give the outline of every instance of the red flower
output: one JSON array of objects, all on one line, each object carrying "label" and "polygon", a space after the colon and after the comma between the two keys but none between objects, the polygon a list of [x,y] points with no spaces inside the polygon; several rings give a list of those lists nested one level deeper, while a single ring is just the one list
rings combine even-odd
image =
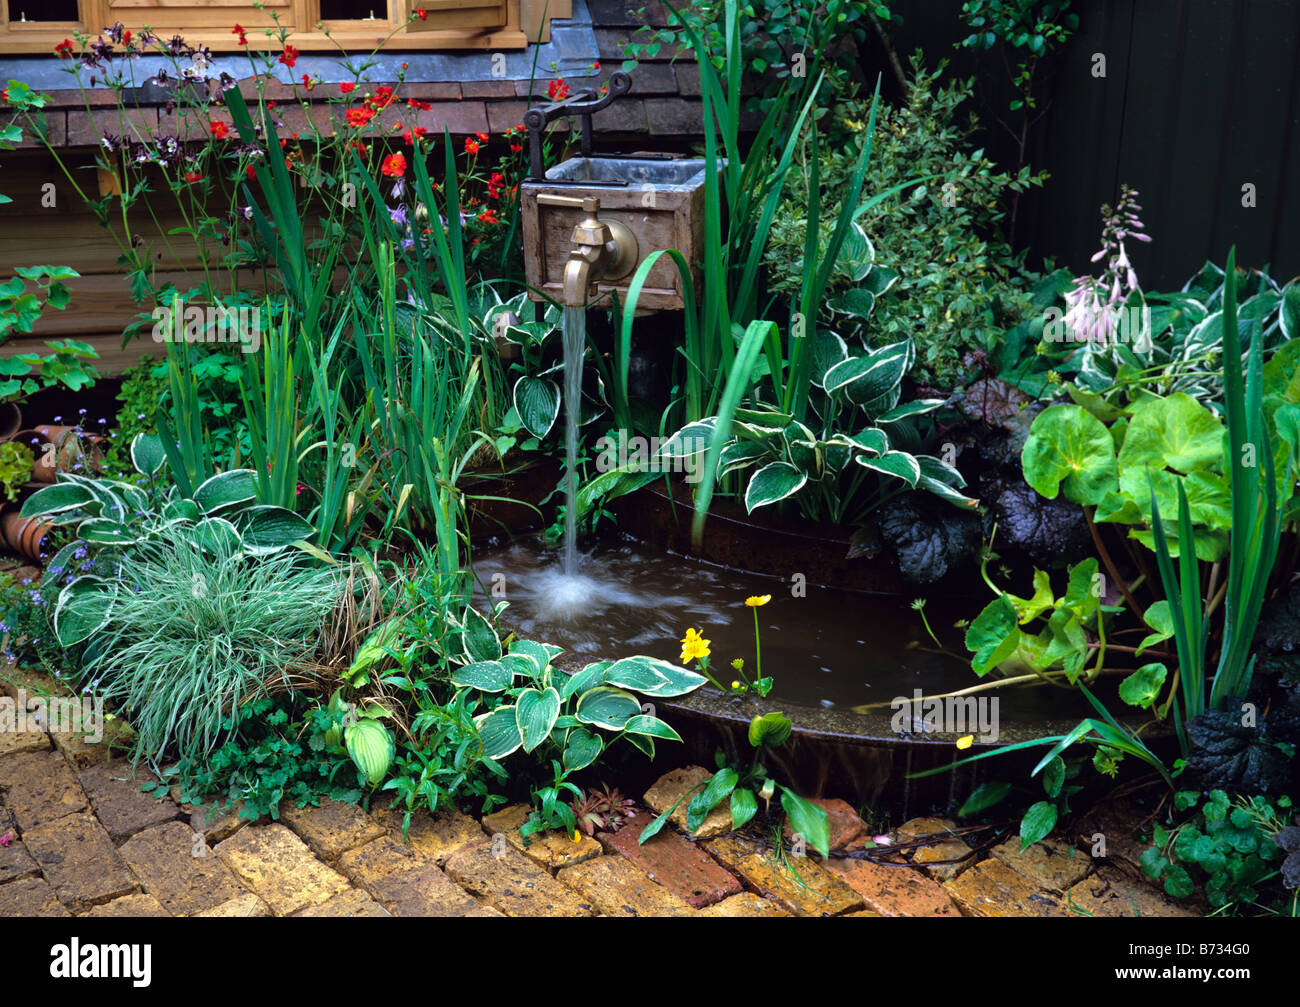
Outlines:
[{"label": "red flower", "polygon": [[427,11],[418,7],[415,12],[418,17],[422,21],[426,20],[427,16]]},{"label": "red flower", "polygon": [[599,61],[594,61],[591,65],[591,69],[594,71],[600,71],[601,66]]},{"label": "red flower", "polygon": [[432,103],[412,98],[408,100],[408,106],[417,110],[429,111],[433,109]]},{"label": "red flower", "polygon": [[301,78],[301,82],[307,91],[313,90],[314,86],[314,82],[309,75],[305,74]]},{"label": "red flower", "polygon": [[346,94],[350,93],[355,90],[356,84],[353,82],[343,82],[338,85],[341,93]]},{"label": "red flower", "polygon": [[56,45],[54,49],[55,54],[61,59],[67,59],[71,58],[73,48],[73,44],[69,39],[65,38],[62,42]]},{"label": "red flower", "polygon": [[551,81],[548,86],[548,97],[553,101],[557,102],[566,98],[569,93],[569,87],[563,80],[558,78]]},{"label": "red flower", "polygon": [[517,154],[523,152],[523,144],[513,143],[509,145],[511,152]]},{"label": "red flower", "polygon": [[354,128],[360,128],[366,126],[376,114],[372,109],[366,108],[348,109],[345,115],[348,125]]},{"label": "red flower", "polygon": [[396,178],[400,178],[404,176],[407,166],[404,155],[399,152],[389,155],[384,161],[381,170],[385,176]]},{"label": "red flower", "polygon": [[125,48],[129,48],[131,44],[132,32],[128,29],[124,31],[122,39],[122,44]]},{"label": "red flower", "polygon": [[221,120],[214,120],[210,122],[210,131],[213,138],[225,140],[229,134],[229,125],[225,122]]},{"label": "red flower", "polygon": [[0,89],[0,102],[8,102],[9,98],[8,88],[4,89]]},{"label": "red flower", "polygon": [[350,148],[356,151],[361,156],[366,156],[368,152],[368,147],[359,140],[355,140],[349,144]]},{"label": "red flower", "polygon": [[505,180],[503,174],[499,172],[493,172],[489,180],[487,190],[489,198],[497,200],[500,196],[501,187]]},{"label": "red flower", "polygon": [[246,166],[245,170],[246,178],[250,181],[255,180],[256,176],[256,167],[251,163]]},{"label": "red flower", "polygon": [[489,208],[480,213],[477,218],[481,223],[488,224],[499,224],[500,220],[497,216],[495,209]]},{"label": "red flower", "polygon": [[475,134],[479,141],[486,144],[489,140],[489,135],[483,132],[479,132]]},{"label": "red flower", "polygon": [[466,153],[473,155],[478,153],[480,149],[480,144],[472,138],[466,138],[465,143],[465,149]]},{"label": "red flower", "polygon": [[376,87],[374,95],[366,97],[365,104],[376,112],[384,110],[394,103],[395,99],[393,87],[380,85]]},{"label": "red flower", "polygon": [[248,43],[245,31],[241,25],[235,24],[231,32],[237,36],[237,45],[242,46],[247,46]]},{"label": "red flower", "polygon": [[412,130],[403,133],[403,142],[407,145],[413,146],[416,139],[422,138],[426,135],[427,131],[424,127],[415,126]]},{"label": "red flower", "polygon": [[293,68],[299,55],[299,51],[295,47],[290,44],[286,43],[283,53],[279,56],[278,61],[287,67]]},{"label": "red flower", "polygon": [[184,177],[184,182],[187,184],[194,184],[203,181],[203,176],[197,172],[193,171],[188,171]]}]

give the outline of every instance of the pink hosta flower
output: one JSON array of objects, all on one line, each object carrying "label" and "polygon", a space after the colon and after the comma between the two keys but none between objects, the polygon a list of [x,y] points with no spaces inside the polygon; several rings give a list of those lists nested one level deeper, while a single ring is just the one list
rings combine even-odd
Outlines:
[{"label": "pink hosta flower", "polygon": [[0,836],[0,847],[7,848],[12,844],[14,837],[12,831],[8,831],[1,835]]},{"label": "pink hosta flower", "polygon": [[1117,333],[1120,310],[1132,294],[1141,292],[1137,275],[1127,254],[1125,244],[1126,238],[1146,242],[1151,240],[1137,214],[1142,209],[1136,201],[1137,191],[1125,185],[1121,187],[1121,197],[1113,210],[1108,206],[1102,206],[1103,228],[1101,249],[1090,258],[1093,263],[1105,260],[1106,264],[1101,277],[1084,276],[1077,279],[1073,288],[1065,294],[1066,310],[1063,321],[1074,340],[1106,344],[1111,342]]}]

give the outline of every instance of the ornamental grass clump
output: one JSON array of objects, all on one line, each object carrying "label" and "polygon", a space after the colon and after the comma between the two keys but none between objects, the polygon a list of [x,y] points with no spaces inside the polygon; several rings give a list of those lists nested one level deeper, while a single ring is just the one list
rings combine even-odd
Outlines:
[{"label": "ornamental grass clump", "polygon": [[343,583],[331,569],[307,567],[300,557],[286,553],[262,559],[241,555],[234,544],[211,537],[202,549],[178,535],[142,544],[123,559],[118,570],[120,587],[109,624],[92,639],[81,679],[82,688],[118,705],[138,734],[133,756],[157,766],[169,751],[202,763],[222,740],[222,718],[230,718],[240,704],[260,695],[314,686],[313,660],[323,620],[336,604]]}]

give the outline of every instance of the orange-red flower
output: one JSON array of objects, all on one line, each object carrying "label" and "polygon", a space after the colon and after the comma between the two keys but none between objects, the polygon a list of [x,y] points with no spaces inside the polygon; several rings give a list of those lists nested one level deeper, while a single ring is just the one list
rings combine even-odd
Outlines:
[{"label": "orange-red flower", "polygon": [[489,198],[496,199],[500,198],[501,187],[505,180],[503,174],[499,172],[493,172],[489,179],[487,189]]},{"label": "orange-red flower", "polygon": [[465,149],[466,153],[473,155],[478,153],[480,150],[480,144],[473,138],[466,138],[465,143]]},{"label": "orange-red flower", "polygon": [[221,120],[214,120],[210,122],[210,131],[212,136],[217,139],[226,139],[229,135],[229,125],[225,122]]},{"label": "orange-red flower", "polygon": [[309,75],[305,74],[300,78],[305,89],[310,92],[314,88],[315,83]]},{"label": "orange-red flower", "polygon": [[122,38],[122,44],[124,48],[129,48],[131,44],[132,32],[128,29],[124,31]]},{"label": "orange-red flower", "polygon": [[389,177],[398,178],[403,177],[406,171],[407,165],[404,155],[399,152],[389,155],[384,161],[381,170],[384,175]]},{"label": "orange-red flower", "polygon": [[511,152],[517,154],[523,152],[523,145],[518,143],[511,143],[510,148]]},{"label": "orange-red flower", "polygon": [[355,109],[350,109],[346,112],[345,117],[348,125],[354,128],[360,128],[366,126],[376,114],[372,109],[366,108],[357,108]]},{"label": "orange-red flower", "polygon": [[54,47],[54,53],[61,59],[67,59],[71,58],[73,47],[72,41],[66,38]]},{"label": "orange-red flower", "polygon": [[489,208],[480,213],[477,219],[482,223],[487,224],[499,224],[500,222],[494,209]]},{"label": "orange-red flower", "polygon": [[477,132],[476,135],[477,139],[482,143],[487,143],[489,140],[489,135],[484,132]]},{"label": "orange-red flower", "polygon": [[187,184],[194,184],[202,181],[203,177],[200,173],[193,171],[188,171],[184,177],[184,182]]},{"label": "orange-red flower", "polygon": [[412,98],[408,100],[408,106],[414,109],[424,111],[429,111],[433,109],[432,103]]},{"label": "orange-red flower", "polygon": [[231,33],[237,35],[237,45],[242,46],[247,46],[248,43],[245,30],[242,26],[237,23],[234,26]]},{"label": "orange-red flower", "polygon": [[376,88],[374,94],[366,98],[365,103],[366,105],[377,112],[385,109],[392,105],[395,100],[394,91],[392,87],[380,85]]},{"label": "orange-red flower", "polygon": [[353,82],[342,82],[338,85],[341,93],[345,94],[350,93],[355,90],[356,84]]},{"label": "orange-red flower", "polygon": [[427,16],[427,11],[421,8],[417,8],[415,12],[418,17],[422,21],[426,20]]},{"label": "orange-red flower", "polygon": [[566,98],[569,93],[569,86],[561,79],[558,78],[551,81],[548,86],[548,97],[553,101],[560,101]]},{"label": "orange-red flower", "polygon": [[286,43],[284,50],[277,60],[287,67],[293,68],[300,53],[293,45]]}]

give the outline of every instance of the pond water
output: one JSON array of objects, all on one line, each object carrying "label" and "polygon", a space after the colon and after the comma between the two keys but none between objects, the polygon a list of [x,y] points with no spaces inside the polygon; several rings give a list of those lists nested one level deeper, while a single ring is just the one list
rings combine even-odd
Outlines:
[{"label": "pond water", "polygon": [[[862,704],[888,703],[896,696],[912,697],[917,688],[928,696],[979,684],[962,649],[962,630],[952,627],[957,618],[972,618],[988,600],[981,594],[961,603],[930,601],[924,610],[939,638],[962,659],[936,652],[908,598],[872,595],[807,584],[796,593],[789,582],[711,565],[669,553],[655,553],[628,539],[602,543],[580,554],[579,575],[565,575],[562,556],[534,539],[476,552],[475,568],[482,585],[498,599],[509,601],[502,622],[519,635],[553,643],[581,662],[641,653],[679,663],[680,641],[689,626],[711,641],[711,671],[724,684],[737,677],[729,663],[740,656],[752,678],[755,666],[753,611],[744,604],[746,596],[771,594],[771,602],[758,608],[763,672],[776,680],[768,701],[847,711]],[[980,694],[999,697],[1002,718],[1078,717],[1088,709],[1079,694],[1055,688],[1009,688]],[[888,704],[873,712],[890,715]]]}]

